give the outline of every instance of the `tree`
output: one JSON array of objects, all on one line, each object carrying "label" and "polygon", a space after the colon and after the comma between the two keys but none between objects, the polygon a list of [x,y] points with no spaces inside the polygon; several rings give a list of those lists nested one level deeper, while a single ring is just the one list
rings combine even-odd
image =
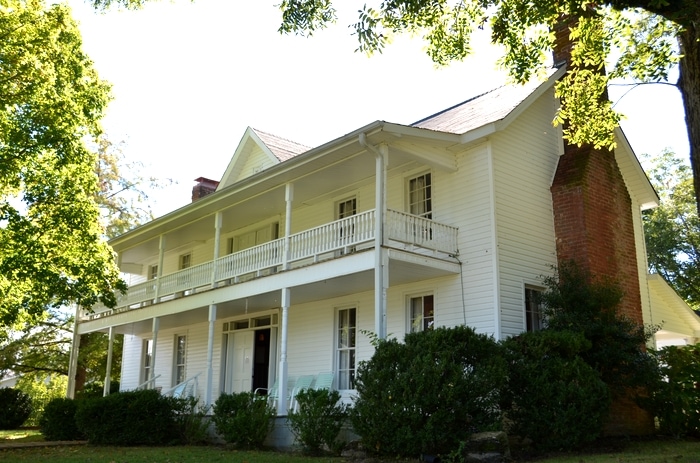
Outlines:
[{"label": "tree", "polygon": [[[95,200],[99,208],[103,229],[108,238],[112,238],[132,228],[153,218],[147,202],[149,190],[162,187],[164,183],[152,178],[145,178],[141,173],[141,163],[127,161],[122,150],[123,143],[114,143],[103,133],[87,147],[96,155],[97,161],[93,167],[100,187],[96,192]],[[67,375],[74,322],[73,314],[65,311],[52,309],[47,311],[44,317],[19,322],[10,327],[0,328],[0,377],[11,372],[43,380],[48,374]],[[78,363],[78,384],[102,382],[105,376],[108,339],[105,333],[96,332],[82,335]],[[117,382],[120,377],[122,336],[116,336],[113,351],[111,378]]]},{"label": "tree", "polygon": [[666,150],[656,157],[647,157],[651,164],[648,173],[661,201],[659,207],[645,212],[643,218],[649,266],[651,271],[662,276],[694,310],[700,309],[700,224],[693,194],[693,180],[689,166],[670,151]]},{"label": "tree", "polygon": [[65,5],[46,5],[40,0],[4,0],[0,9],[0,103],[0,270],[0,325],[5,327],[44,319],[48,310],[77,302],[84,307],[90,307],[99,301],[111,307],[116,303],[115,291],[125,290],[99,220],[99,210],[95,201],[97,181],[94,171],[96,156],[85,146],[85,137],[99,133],[99,121],[109,100],[109,86],[99,79],[88,57],[82,52],[80,34]]},{"label": "tree", "polygon": [[[570,26],[569,37],[573,43],[567,75],[556,85],[557,95],[562,98],[562,105],[554,121],[563,125],[565,136],[570,143],[614,148],[613,130],[621,120],[606,97],[607,84],[613,79],[631,78],[639,82],[667,82],[669,69],[678,63],[680,70],[677,86],[683,98],[690,144],[690,157],[694,180],[696,207],[700,209],[700,5],[696,0],[608,0],[604,2],[499,0],[448,1],[398,0],[381,2],[378,8],[365,5],[359,10],[358,21],[352,26],[359,41],[358,51],[369,52],[381,51],[396,33],[422,33],[427,43],[427,52],[435,63],[442,64],[461,59],[471,53],[470,38],[474,30],[488,23],[491,27],[493,42],[504,47],[502,63],[517,82],[523,82],[545,70],[548,51],[563,44],[555,32],[563,23]],[[332,0],[283,0],[280,6],[283,17],[280,32],[310,35],[337,19]],[[601,72],[607,65],[609,73]]]}]

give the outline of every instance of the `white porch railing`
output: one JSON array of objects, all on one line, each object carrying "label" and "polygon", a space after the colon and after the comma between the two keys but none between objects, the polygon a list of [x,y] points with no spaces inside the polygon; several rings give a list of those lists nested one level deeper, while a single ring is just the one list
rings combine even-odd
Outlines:
[{"label": "white porch railing", "polygon": [[[127,293],[118,297],[117,306],[112,310],[96,307],[93,313],[84,314],[86,318],[91,319],[190,294],[202,288],[210,289],[221,283],[236,283],[244,279],[277,272],[286,266],[291,268],[338,256],[355,250],[362,245],[371,246],[375,237],[376,212],[371,210],[288,236],[290,253],[285,257],[285,237],[256,246],[146,282],[130,286]],[[386,216],[385,236],[389,246],[400,244],[416,252],[452,255],[457,255],[457,228],[420,217],[388,209]]]}]

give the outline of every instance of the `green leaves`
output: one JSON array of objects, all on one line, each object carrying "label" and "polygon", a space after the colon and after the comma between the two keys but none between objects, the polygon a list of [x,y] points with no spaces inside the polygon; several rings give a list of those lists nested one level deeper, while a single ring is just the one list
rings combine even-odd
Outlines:
[{"label": "green leaves", "polygon": [[0,6],[0,141],[0,293],[0,323],[7,326],[21,320],[40,319],[47,308],[78,302],[87,308],[101,300],[108,305],[115,303],[114,291],[124,289],[110,249],[104,240],[96,203],[97,181],[94,171],[96,156],[85,148],[84,138],[99,133],[99,121],[109,100],[109,86],[98,78],[90,60],[82,52],[80,35],[67,7],[62,5],[46,6],[41,0],[5,0]]}]

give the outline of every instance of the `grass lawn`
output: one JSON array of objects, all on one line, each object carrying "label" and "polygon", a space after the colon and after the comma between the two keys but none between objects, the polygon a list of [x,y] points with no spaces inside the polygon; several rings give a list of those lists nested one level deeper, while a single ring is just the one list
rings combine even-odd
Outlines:
[{"label": "grass lawn", "polygon": [[[43,447],[12,449],[0,449],[0,463],[181,463],[219,463],[345,463],[343,458],[313,457],[277,452],[245,452],[215,446],[193,447],[105,447],[82,445]],[[521,458],[516,455],[512,462],[563,463],[700,463],[700,441],[691,440],[650,439],[645,441],[635,441],[615,440],[598,443],[588,451],[529,459]],[[0,431],[0,446],[4,443],[29,442],[40,442],[44,439],[37,430],[21,430],[19,431]],[[419,460],[406,460],[401,463],[413,463]]]}]

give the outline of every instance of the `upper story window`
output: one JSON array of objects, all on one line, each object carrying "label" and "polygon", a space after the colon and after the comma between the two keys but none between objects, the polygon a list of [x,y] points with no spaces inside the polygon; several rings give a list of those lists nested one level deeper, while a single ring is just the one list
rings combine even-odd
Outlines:
[{"label": "upper story window", "polygon": [[151,265],[150,267],[149,265],[149,270],[148,279],[152,280],[157,278],[158,276],[158,265]]},{"label": "upper story window", "polygon": [[408,179],[408,213],[429,219],[432,219],[432,188],[431,173],[427,172],[418,176]]},{"label": "upper story window", "polygon": [[191,267],[191,253],[187,253],[189,254],[180,255],[179,260],[179,269],[182,270],[186,269],[190,267]]},{"label": "upper story window", "polygon": [[544,327],[541,300],[542,290],[530,287],[525,287],[525,307],[526,331],[531,332],[540,330]]},{"label": "upper story window", "polygon": [[409,305],[408,309],[409,313],[410,332],[415,332],[431,330],[434,328],[434,296],[430,294],[409,298]]},{"label": "upper story window", "polygon": [[353,197],[348,199],[341,201],[337,203],[337,219],[341,219],[355,215],[357,212],[357,201],[355,197]]}]

